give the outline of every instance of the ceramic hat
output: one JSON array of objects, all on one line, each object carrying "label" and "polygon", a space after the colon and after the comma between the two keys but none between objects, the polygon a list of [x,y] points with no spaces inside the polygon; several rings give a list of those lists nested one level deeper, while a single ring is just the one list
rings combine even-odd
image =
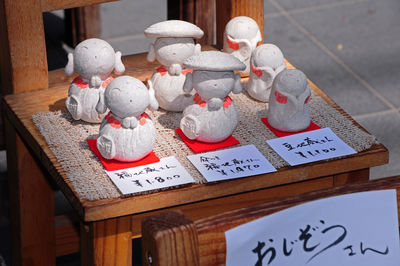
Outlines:
[{"label": "ceramic hat", "polygon": [[200,28],[193,24],[185,21],[177,20],[166,20],[168,21],[159,22],[152,25],[147,28],[144,33],[147,38],[173,37],[194,38],[201,38],[204,33]]},{"label": "ceramic hat", "polygon": [[183,64],[187,68],[195,70],[214,71],[225,71],[244,70],[247,66],[234,56],[229,54],[217,51],[206,51],[192,56],[185,60]]}]

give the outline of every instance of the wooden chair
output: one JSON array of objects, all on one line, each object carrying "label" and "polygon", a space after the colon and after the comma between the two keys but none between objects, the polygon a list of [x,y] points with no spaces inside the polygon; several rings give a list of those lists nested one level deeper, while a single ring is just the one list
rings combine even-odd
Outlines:
[{"label": "wooden chair", "polygon": [[143,265],[162,266],[173,265],[177,266],[194,265],[225,265],[226,252],[225,231],[240,225],[290,207],[303,203],[328,197],[366,191],[386,189],[397,189],[397,195],[398,207],[400,202],[400,176],[393,177],[345,185],[288,197],[282,200],[271,201],[248,207],[242,208],[197,220],[193,221],[179,211],[161,213],[144,218],[142,224],[142,251]]},{"label": "wooden chair", "polygon": [[[263,175],[213,184],[197,184],[187,187],[144,195],[90,201],[80,198],[66,176],[65,172],[32,121],[32,115],[40,111],[46,112],[65,109],[64,103],[72,77],[65,77],[62,69],[48,72],[42,17],[42,12],[108,2],[107,0],[3,0],[0,7],[1,75],[1,90],[5,96],[2,105],[2,112],[5,128],[9,182],[11,216],[12,220],[13,260],[14,265],[53,265],[57,256],[81,251],[82,265],[129,265],[132,260],[132,238],[141,236],[141,220],[150,213],[179,208],[192,219],[202,218],[224,211],[286,196],[356,181],[368,179],[370,167],[386,163],[388,159],[388,150],[382,145],[376,145],[365,151],[348,158],[316,163],[295,168],[287,167],[264,178]],[[218,0],[216,5],[217,21],[217,44],[221,44],[224,25],[232,17],[242,15],[252,16],[262,28],[264,20],[262,0],[247,1],[243,0]],[[171,13],[170,18],[185,18],[198,24],[205,23],[206,38],[204,42],[209,44],[213,32],[209,22],[213,17],[213,0],[179,0],[179,12]],[[125,74],[134,76],[144,81],[152,75],[158,63],[147,63],[145,54],[125,56],[123,61],[127,70]],[[78,225],[74,227],[69,216],[54,217],[54,207],[53,190],[54,186],[61,190],[76,211],[75,219]],[[313,90],[335,108],[352,119],[313,84]],[[169,0],[170,10],[178,4],[173,0]],[[353,120],[354,125],[359,125]]]}]

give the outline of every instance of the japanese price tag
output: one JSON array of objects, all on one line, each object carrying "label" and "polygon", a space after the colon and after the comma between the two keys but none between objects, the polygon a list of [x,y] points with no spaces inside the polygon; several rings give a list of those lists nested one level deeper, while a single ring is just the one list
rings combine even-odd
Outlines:
[{"label": "japanese price tag", "polygon": [[172,157],[161,158],[159,162],[142,166],[113,171],[106,171],[107,174],[121,192],[123,194],[129,194],[152,190],[174,186],[186,184],[195,182],[186,170],[175,157],[171,156]]},{"label": "japanese price tag", "polygon": [[205,153],[187,156],[187,157],[200,172],[207,181],[211,182],[256,175],[277,171],[272,165],[258,150],[253,144],[244,146],[228,149]]},{"label": "japanese price tag", "polygon": [[267,140],[267,143],[286,161],[292,166],[297,165],[343,156],[354,154],[357,152],[349,146],[333,133],[330,127],[316,130],[284,137]]}]

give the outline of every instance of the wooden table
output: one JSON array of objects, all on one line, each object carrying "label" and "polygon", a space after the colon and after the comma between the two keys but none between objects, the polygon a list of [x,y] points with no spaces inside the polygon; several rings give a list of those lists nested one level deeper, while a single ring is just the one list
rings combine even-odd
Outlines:
[{"label": "wooden table", "polygon": [[[317,162],[301,166],[280,168],[278,172],[262,175],[208,184],[196,184],[186,187],[137,196],[90,201],[81,199],[66,178],[66,174],[47,145],[44,139],[32,121],[32,115],[40,111],[46,112],[64,109],[70,78],[65,78],[61,72],[53,72],[50,79],[51,87],[46,89],[9,95],[4,98],[3,113],[5,114],[6,136],[11,135],[16,131],[22,140],[16,150],[28,149],[24,156],[17,158],[18,181],[10,171],[10,185],[12,197],[18,199],[12,204],[18,204],[17,222],[21,229],[18,234],[14,233],[12,239],[28,239],[29,244],[21,251],[22,261],[28,264],[30,260],[42,262],[41,265],[53,264],[55,255],[63,255],[80,249],[83,265],[94,265],[130,265],[132,258],[132,238],[141,237],[141,221],[143,217],[162,211],[176,209],[182,210],[186,216],[194,220],[257,203],[282,198],[288,196],[344,184],[369,179],[369,168],[388,162],[388,151],[382,144],[374,145],[367,150],[341,159]],[[53,220],[53,192],[49,183],[60,188],[78,214],[80,223],[80,245],[77,231],[65,223],[65,219]],[[124,57],[127,70],[126,75],[132,75],[142,80],[150,77],[157,64],[145,62],[145,54]],[[354,122],[356,126],[361,127],[312,83],[311,88],[331,105]],[[28,159],[30,153],[35,160]],[[55,225],[62,225],[54,230]]]}]

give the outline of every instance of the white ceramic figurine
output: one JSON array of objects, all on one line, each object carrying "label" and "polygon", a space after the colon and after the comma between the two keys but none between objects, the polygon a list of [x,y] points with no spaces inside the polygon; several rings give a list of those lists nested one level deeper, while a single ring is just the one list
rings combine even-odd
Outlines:
[{"label": "white ceramic figurine", "polygon": [[295,69],[290,69],[288,70],[284,70],[279,74],[276,77],[273,83],[269,101],[269,106],[267,115],[269,124],[273,127],[281,131],[290,132],[295,132],[303,130],[309,127],[311,121],[309,111],[309,100],[311,93],[309,84],[306,76],[302,71]]},{"label": "white ceramic figurine", "polygon": [[261,33],[256,21],[249,17],[243,16],[239,16],[233,18],[229,21],[225,27],[224,35],[223,40],[223,51],[233,55],[242,61],[246,65],[246,69],[240,73],[244,76],[248,76],[250,72],[250,59],[252,51],[256,48],[258,43],[262,41]]},{"label": "white ceramic figurine", "polygon": [[138,79],[128,76],[122,76],[113,80],[108,86],[104,94],[100,99],[104,99],[104,101],[100,100],[96,108],[99,113],[105,113],[108,107],[110,111],[104,119],[100,127],[100,132],[97,141],[97,147],[104,158],[122,161],[134,161],[142,159],[152,151],[155,140],[156,131],[152,121],[145,111],[148,107],[153,110],[158,109],[158,104],[154,96],[154,91],[148,90],[144,84]]},{"label": "white ceramic figurine", "polygon": [[65,68],[65,75],[72,75],[75,71],[80,75],[74,79],[69,88],[68,97],[66,101],[66,107],[75,120],[82,120],[93,123],[100,123],[105,115],[99,114],[96,110],[96,104],[98,103],[100,93],[102,93],[113,78],[110,76],[113,70],[117,74],[121,74],[126,70],[121,60],[121,53],[116,51],[105,41],[100,39],[92,38],[84,41],[78,44],[73,53],[68,53],[68,62]]},{"label": "white ceramic figurine", "polygon": [[247,90],[250,96],[260,101],[264,102],[268,102],[272,84],[275,77],[279,73],[286,68],[284,61],[284,57],[281,51],[278,47],[273,44],[262,44],[255,49],[252,54],[250,62],[250,76],[249,80],[247,84]]},{"label": "white ceramic figurine", "polygon": [[187,73],[191,71],[190,69],[182,69],[182,64],[184,60],[195,54],[200,53],[201,49],[200,44],[195,44],[193,39],[202,37],[204,33],[200,28],[193,24],[185,21],[175,20],[169,20],[154,24],[147,28],[143,33],[149,38],[156,38],[155,44],[151,44],[147,58],[151,62],[157,59],[162,65],[152,76],[149,86],[154,86],[155,94],[161,108],[168,111],[181,112],[187,106],[193,103],[193,94],[183,92],[183,86]]},{"label": "white ceramic figurine", "polygon": [[185,108],[182,119],[180,122],[180,127],[184,134],[190,139],[194,139],[205,142],[212,143],[223,141],[230,136],[236,127],[238,122],[238,115],[234,103],[228,95],[232,90],[235,93],[239,93],[243,90],[240,81],[240,74],[234,74],[234,70],[245,70],[245,66],[240,60],[233,56],[226,53],[214,51],[207,51],[191,57],[184,62],[184,66],[193,69],[193,74],[188,74],[184,86],[184,91],[189,92],[193,89],[197,92],[194,98],[195,103]]}]

